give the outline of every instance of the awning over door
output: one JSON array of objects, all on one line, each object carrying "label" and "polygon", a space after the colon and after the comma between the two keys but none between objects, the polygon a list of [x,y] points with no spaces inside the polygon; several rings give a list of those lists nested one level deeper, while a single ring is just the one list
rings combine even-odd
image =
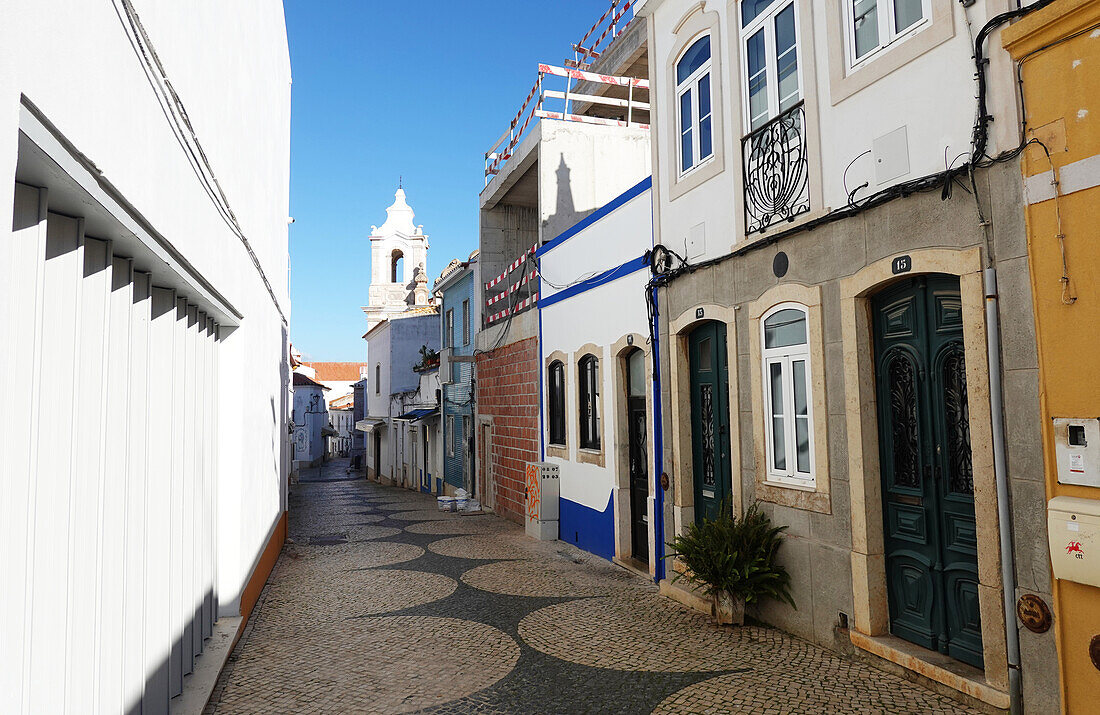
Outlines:
[{"label": "awning over door", "polygon": [[395,418],[396,420],[414,422],[426,420],[439,415],[439,409],[434,407],[432,408],[427,408],[415,409],[405,413]]},{"label": "awning over door", "polygon": [[385,429],[385,420],[378,418],[366,418],[355,423],[355,427],[356,431],[365,432],[372,432],[378,429]]}]

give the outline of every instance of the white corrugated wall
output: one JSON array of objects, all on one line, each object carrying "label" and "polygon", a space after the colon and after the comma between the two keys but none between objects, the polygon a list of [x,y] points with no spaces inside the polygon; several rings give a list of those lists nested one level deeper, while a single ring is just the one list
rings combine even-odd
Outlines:
[{"label": "white corrugated wall", "polygon": [[205,312],[174,290],[157,286],[157,277],[134,271],[129,256],[113,256],[112,243],[85,235],[83,220],[46,211],[46,190],[16,184],[12,240],[0,243],[0,337],[3,341],[3,369],[13,392],[3,413],[4,445],[4,576],[15,583],[1,633],[4,648],[21,653],[22,668],[2,674],[3,701],[24,712],[165,712],[211,633],[216,611],[216,403],[219,326]]}]

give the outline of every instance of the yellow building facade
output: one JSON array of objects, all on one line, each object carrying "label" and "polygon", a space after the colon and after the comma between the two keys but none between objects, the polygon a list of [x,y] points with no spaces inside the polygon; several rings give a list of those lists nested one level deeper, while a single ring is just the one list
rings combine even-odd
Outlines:
[{"label": "yellow building facade", "polygon": [[[1100,509],[1100,483],[1089,487],[1087,473],[1100,467],[1091,463],[1086,439],[1068,432],[1074,425],[1094,429],[1100,414],[1100,225],[1100,0],[1061,0],[1028,15],[1004,31],[1001,41],[1019,66],[1027,137],[1042,142],[1030,145],[1023,156],[1029,260],[1038,349],[1046,489],[1047,500],[1065,497],[1090,501],[1070,503],[1083,514]],[[1100,588],[1059,577],[1056,566],[1053,593],[1063,710],[1069,713],[1096,712],[1100,689]],[[1050,525],[1052,559],[1072,556],[1100,567],[1100,543],[1074,538],[1075,526],[1053,521]],[[1088,517],[1082,516],[1081,533],[1087,530]]]}]

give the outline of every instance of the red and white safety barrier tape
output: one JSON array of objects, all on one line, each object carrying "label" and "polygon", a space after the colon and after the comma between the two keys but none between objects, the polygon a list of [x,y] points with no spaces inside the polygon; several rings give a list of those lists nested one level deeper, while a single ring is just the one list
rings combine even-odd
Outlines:
[{"label": "red and white safety barrier tape", "polygon": [[491,315],[486,318],[486,324],[490,324],[511,314],[515,314],[528,307],[537,303],[539,294],[537,292],[510,308],[505,308],[501,311]]},{"label": "red and white safety barrier tape", "polygon": [[490,306],[509,296],[531,280],[533,280],[537,274],[537,270],[533,270],[528,273],[523,275],[520,280],[513,284],[504,292],[498,294],[486,301],[486,306]]},{"label": "red and white safety barrier tape", "polygon": [[648,80],[639,78],[621,77],[590,72],[578,69],[558,67],[539,63],[539,72],[554,76],[567,77],[578,80],[590,81],[605,84],[625,87],[632,86],[636,88],[649,90],[650,86]]},{"label": "red and white safety barrier tape", "polygon": [[517,259],[501,274],[485,284],[485,290],[487,291],[504,281],[509,274],[513,272],[530,257],[534,255],[539,245],[535,244]]}]

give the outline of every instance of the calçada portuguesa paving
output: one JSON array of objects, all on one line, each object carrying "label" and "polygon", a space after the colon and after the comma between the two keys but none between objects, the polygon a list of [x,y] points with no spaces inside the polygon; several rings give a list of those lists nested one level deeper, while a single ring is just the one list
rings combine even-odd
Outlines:
[{"label": "cal\u00e7ada portuguesa paving", "polygon": [[659,595],[652,581],[560,542],[539,542],[526,538],[521,528],[494,515],[463,515],[438,512],[432,497],[348,477],[345,459],[305,473],[290,497],[290,539],[218,684],[206,713],[614,713],[918,713],[970,712],[954,702],[914,684],[766,627],[716,627],[709,619]]}]

